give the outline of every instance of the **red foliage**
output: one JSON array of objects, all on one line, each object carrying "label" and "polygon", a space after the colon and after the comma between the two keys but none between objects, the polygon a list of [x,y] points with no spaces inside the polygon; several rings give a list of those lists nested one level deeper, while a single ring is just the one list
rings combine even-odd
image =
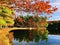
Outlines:
[{"label": "red foliage", "polygon": [[49,1],[44,2],[46,1],[43,0],[39,1],[40,0],[10,0],[10,3],[12,3],[16,5],[16,8],[17,6],[20,10],[29,12],[33,12],[34,14],[34,12],[42,14],[42,12],[49,14],[51,14],[57,10],[59,8],[54,7],[54,8],[51,6]]},{"label": "red foliage", "polygon": [[0,4],[3,4],[2,0],[1,2],[0,0]]}]

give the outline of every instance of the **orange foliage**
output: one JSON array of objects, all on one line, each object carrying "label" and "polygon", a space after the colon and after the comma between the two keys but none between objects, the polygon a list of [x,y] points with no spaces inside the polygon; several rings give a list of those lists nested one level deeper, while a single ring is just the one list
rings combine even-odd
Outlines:
[{"label": "orange foliage", "polygon": [[14,37],[13,34],[15,33],[11,32],[9,34],[9,39],[12,43]]},{"label": "orange foliage", "polygon": [[23,18],[19,17],[17,17],[17,20],[20,20],[17,22],[24,22]]},{"label": "orange foliage", "polygon": [[[43,11],[44,13],[51,14],[55,12],[59,8],[53,7],[50,5],[50,1],[49,0],[45,2],[44,0],[10,0],[10,1],[7,0],[3,0],[0,3],[1,4],[4,3],[4,1],[9,2],[9,4],[15,4],[15,7],[13,6],[15,8],[18,7],[19,9],[17,9],[21,11],[21,10],[26,12],[27,11],[27,12],[31,12],[34,13],[34,12],[42,14]],[[2,2],[3,1],[3,2]]]},{"label": "orange foliage", "polygon": [[[49,3],[51,2],[47,1],[45,2],[44,0],[38,1],[40,0],[10,0],[11,2],[16,4],[16,7],[17,5],[19,9],[24,10],[22,11],[32,12],[30,11],[35,12],[35,10],[37,14],[38,13],[42,14],[42,12],[49,14],[51,14],[57,10],[59,8],[54,7],[54,9]],[[33,4],[31,3],[34,2]],[[24,9],[22,9],[22,8],[23,8]]]}]

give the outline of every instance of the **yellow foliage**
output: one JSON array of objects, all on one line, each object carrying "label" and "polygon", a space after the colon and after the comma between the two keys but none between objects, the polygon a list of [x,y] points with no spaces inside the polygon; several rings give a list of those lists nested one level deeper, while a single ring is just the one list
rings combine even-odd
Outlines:
[{"label": "yellow foliage", "polygon": [[0,30],[0,45],[10,45],[9,42],[8,34],[9,34],[8,30]]}]

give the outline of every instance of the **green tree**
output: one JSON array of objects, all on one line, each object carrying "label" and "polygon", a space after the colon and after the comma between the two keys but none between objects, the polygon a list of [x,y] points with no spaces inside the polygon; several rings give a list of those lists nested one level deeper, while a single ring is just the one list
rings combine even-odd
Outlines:
[{"label": "green tree", "polygon": [[2,27],[13,26],[14,24],[14,17],[15,13],[14,10],[9,6],[11,5],[5,4],[0,4],[0,27]]}]

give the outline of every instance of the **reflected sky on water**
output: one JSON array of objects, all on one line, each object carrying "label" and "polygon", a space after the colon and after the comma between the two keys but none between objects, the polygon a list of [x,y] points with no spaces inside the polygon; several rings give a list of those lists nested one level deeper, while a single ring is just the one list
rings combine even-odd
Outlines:
[{"label": "reflected sky on water", "polygon": [[14,43],[14,45],[26,45],[24,44],[30,45],[60,45],[60,36],[58,35],[49,35],[48,38],[48,42],[44,41],[36,42],[30,42],[27,44],[28,43],[24,42],[24,40],[21,42],[19,42],[15,40],[13,41]]}]

